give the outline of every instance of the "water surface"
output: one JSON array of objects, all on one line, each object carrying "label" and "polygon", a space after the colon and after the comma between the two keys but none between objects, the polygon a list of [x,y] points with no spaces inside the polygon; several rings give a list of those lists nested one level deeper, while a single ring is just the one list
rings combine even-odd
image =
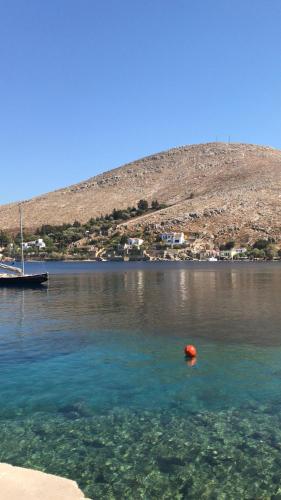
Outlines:
[{"label": "water surface", "polygon": [[[0,405],[1,461],[36,468],[75,479],[90,498],[277,498],[281,491],[280,467],[281,463],[281,352],[280,317],[281,267],[279,263],[177,263],[165,264],[57,263],[43,264],[29,264],[29,270],[51,271],[50,286],[36,289],[0,289],[0,368],[1,372]],[[183,345],[194,342],[199,352],[195,366],[190,366],[183,357]]]}]

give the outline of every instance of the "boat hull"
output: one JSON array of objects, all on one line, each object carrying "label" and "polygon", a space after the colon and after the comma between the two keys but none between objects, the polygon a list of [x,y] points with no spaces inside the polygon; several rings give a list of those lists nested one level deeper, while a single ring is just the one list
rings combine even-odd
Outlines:
[{"label": "boat hull", "polygon": [[48,273],[44,273],[42,274],[37,274],[18,276],[8,276],[2,277],[0,275],[0,286],[27,286],[31,285],[32,286],[41,284],[48,281]]}]

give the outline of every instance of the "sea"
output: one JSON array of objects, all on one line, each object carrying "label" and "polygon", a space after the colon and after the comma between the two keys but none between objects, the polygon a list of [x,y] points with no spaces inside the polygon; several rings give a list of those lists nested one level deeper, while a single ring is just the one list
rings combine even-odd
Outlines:
[{"label": "sea", "polygon": [[[37,262],[26,264],[26,272],[50,272],[49,285],[35,288],[0,288],[0,461],[67,477],[76,481],[87,497],[93,499],[281,499],[281,264],[256,262],[192,262],[150,263]],[[197,348],[197,357],[191,361],[184,357],[184,346],[191,343]]]}]

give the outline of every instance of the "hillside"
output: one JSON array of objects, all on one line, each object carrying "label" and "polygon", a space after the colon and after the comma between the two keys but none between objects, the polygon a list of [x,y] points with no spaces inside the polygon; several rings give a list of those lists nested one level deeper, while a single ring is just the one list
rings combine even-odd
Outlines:
[{"label": "hillside", "polygon": [[[139,199],[143,198],[149,201],[156,199],[169,207],[153,214],[149,214],[125,224],[162,224],[169,228],[206,232],[207,237],[224,238],[232,236],[244,240],[269,235],[279,238],[281,227],[281,151],[267,147],[244,144],[211,143],[176,148],[144,158],[94,177],[75,185],[33,198],[24,202],[25,228],[33,229],[44,224],[59,224],[76,220],[84,222],[90,218],[111,212],[113,208],[124,208],[130,205],[135,205]],[[0,229],[16,229],[18,225],[18,205],[14,203],[0,206]]]}]

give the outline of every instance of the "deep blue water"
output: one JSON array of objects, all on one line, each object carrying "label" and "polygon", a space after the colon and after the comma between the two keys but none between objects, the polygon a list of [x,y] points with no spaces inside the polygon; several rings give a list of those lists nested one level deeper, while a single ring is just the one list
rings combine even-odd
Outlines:
[{"label": "deep blue water", "polygon": [[[27,263],[27,270],[47,270],[51,273],[49,286],[36,289],[0,289],[0,366],[1,374],[0,397],[0,417],[1,461],[38,468],[75,479],[91,498],[272,498],[281,492],[278,473],[281,463],[281,419],[281,344],[280,319],[281,267],[279,263],[170,263],[113,264],[109,263]],[[194,366],[187,363],[182,353],[185,343],[195,343],[199,355]]]}]

